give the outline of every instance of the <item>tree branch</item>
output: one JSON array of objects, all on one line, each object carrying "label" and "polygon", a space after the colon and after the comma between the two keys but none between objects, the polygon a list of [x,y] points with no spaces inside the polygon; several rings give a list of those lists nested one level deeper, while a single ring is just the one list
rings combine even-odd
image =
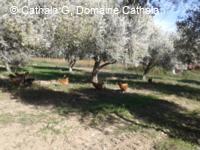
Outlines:
[{"label": "tree branch", "polygon": [[107,62],[101,65],[100,65],[99,69],[101,69],[106,66],[112,64],[116,63],[118,61],[114,60],[110,61],[112,62]]}]

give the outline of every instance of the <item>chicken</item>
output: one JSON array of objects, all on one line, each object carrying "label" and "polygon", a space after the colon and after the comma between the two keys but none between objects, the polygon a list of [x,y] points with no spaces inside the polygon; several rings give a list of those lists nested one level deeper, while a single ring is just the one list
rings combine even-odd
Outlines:
[{"label": "chicken", "polygon": [[9,77],[12,84],[16,86],[20,86],[24,81],[24,77],[20,75],[21,76],[19,76],[15,74],[16,75],[10,74]]},{"label": "chicken", "polygon": [[153,83],[153,79],[151,78],[149,78],[148,81],[148,83]]},{"label": "chicken", "polygon": [[9,76],[10,80],[12,83],[13,84],[17,86],[22,86],[20,85],[26,86],[30,86],[34,80],[34,78],[30,77],[28,72],[24,73],[15,73],[15,75],[11,74]]},{"label": "chicken", "polygon": [[65,76],[64,77],[63,79],[59,79],[57,80],[60,84],[64,85],[68,85],[69,83],[69,78]]},{"label": "chicken", "polygon": [[96,88],[94,89],[101,90],[104,88],[104,82],[98,82],[100,83],[92,82],[92,85]]},{"label": "chicken", "polygon": [[119,84],[120,89],[122,92],[126,92],[128,89],[128,83],[124,83],[118,82],[118,86]]},{"label": "chicken", "polygon": [[9,78],[12,79],[16,77],[15,75],[11,74],[9,74]]},{"label": "chicken", "polygon": [[15,77],[17,78],[10,78],[10,82],[14,85],[16,86],[20,86],[23,81],[21,78]]},{"label": "chicken", "polygon": [[33,82],[35,79],[33,78],[28,78],[24,80],[24,86],[31,86]]}]

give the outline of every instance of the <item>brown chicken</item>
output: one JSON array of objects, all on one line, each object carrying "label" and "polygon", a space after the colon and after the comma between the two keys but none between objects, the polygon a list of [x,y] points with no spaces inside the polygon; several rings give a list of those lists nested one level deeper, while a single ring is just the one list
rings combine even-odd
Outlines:
[{"label": "brown chicken", "polygon": [[63,85],[68,85],[69,83],[69,78],[65,76],[64,77],[63,79],[58,79],[58,82]]},{"label": "brown chicken", "polygon": [[14,75],[12,74],[9,75],[10,80],[13,85],[18,86],[28,86],[32,85],[32,83],[34,80],[34,78],[30,77],[28,72],[24,73],[15,73]]},{"label": "brown chicken", "polygon": [[11,74],[9,74],[9,78],[12,79],[16,77],[15,75]]},{"label": "brown chicken", "polygon": [[18,86],[22,85],[24,82],[24,76],[16,74],[15,75],[11,74],[9,76],[10,80],[13,85]]},{"label": "brown chicken", "polygon": [[24,86],[31,86],[35,80],[34,78],[28,77],[30,78],[26,78],[24,81]]},{"label": "brown chicken", "polygon": [[149,78],[148,81],[148,83],[153,83],[153,79],[151,78]]},{"label": "brown chicken", "polygon": [[126,92],[128,89],[128,83],[124,83],[118,82],[118,86],[119,84],[120,89],[122,92]]},{"label": "brown chicken", "polygon": [[104,82],[98,82],[100,83],[92,82],[92,84],[95,88],[97,90],[102,90],[104,87]]},{"label": "brown chicken", "polygon": [[11,83],[17,86],[23,85],[25,83],[25,79],[28,74],[29,73],[17,73],[13,74],[10,74],[9,76]]}]

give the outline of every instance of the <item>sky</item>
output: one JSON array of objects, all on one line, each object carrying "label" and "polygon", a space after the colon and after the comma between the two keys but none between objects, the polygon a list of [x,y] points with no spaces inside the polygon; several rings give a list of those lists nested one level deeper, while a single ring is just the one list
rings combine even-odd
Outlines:
[{"label": "sky", "polygon": [[176,32],[176,21],[181,18],[179,17],[184,17],[186,14],[186,10],[190,9],[192,5],[193,1],[194,2],[199,0],[190,0],[186,3],[180,2],[178,6],[173,6],[168,3],[166,3],[166,2],[167,1],[161,0],[161,5],[161,6],[163,5],[164,10],[160,11],[160,13],[155,16],[154,15],[155,24],[157,25],[163,30],[167,32]]},{"label": "sky", "polygon": [[[160,1],[160,5],[162,10],[161,9],[160,13],[155,16],[154,15],[155,24],[159,27],[166,32],[176,32],[176,24],[177,20],[180,20],[180,18],[185,16],[187,10],[192,8],[192,6],[195,7],[194,3],[200,1],[200,0],[152,0],[150,1]],[[178,2],[178,5],[172,5],[172,3],[170,3],[173,2]],[[119,3],[123,1],[124,0],[117,0]],[[168,1],[172,1],[170,2]],[[185,1],[187,2],[184,2]]]}]

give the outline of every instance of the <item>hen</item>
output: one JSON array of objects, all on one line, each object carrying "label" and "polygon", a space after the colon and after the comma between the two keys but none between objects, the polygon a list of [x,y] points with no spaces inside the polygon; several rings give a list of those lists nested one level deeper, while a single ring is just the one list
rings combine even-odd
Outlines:
[{"label": "hen", "polygon": [[15,85],[16,86],[23,86],[21,85],[25,86],[29,86],[33,84],[32,83],[35,79],[31,77],[30,76],[28,72],[24,73],[17,73],[13,74],[15,75],[11,74],[9,76],[11,83]]},{"label": "hen", "polygon": [[118,82],[118,86],[119,84],[120,89],[122,92],[126,92],[128,89],[128,83],[124,83]]},{"label": "hen", "polygon": [[94,89],[101,90],[104,88],[104,82],[98,82],[100,83],[92,82],[92,85],[96,88]]},{"label": "hen", "polygon": [[153,83],[153,79],[151,78],[149,78],[148,81],[148,83]]},{"label": "hen", "polygon": [[63,85],[68,85],[69,83],[69,78],[65,76],[64,77],[63,79],[58,79],[58,82]]},{"label": "hen", "polygon": [[9,75],[10,81],[13,85],[17,86],[21,85],[24,81],[24,78],[22,76],[18,76],[11,74]]}]

